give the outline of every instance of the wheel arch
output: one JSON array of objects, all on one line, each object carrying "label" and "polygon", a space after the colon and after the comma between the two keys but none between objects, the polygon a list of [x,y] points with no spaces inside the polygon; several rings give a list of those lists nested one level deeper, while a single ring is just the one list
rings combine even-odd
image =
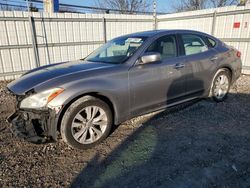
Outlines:
[{"label": "wheel arch", "polygon": [[232,69],[230,66],[225,65],[223,66],[219,66],[221,67],[217,68],[213,75],[212,80],[211,78],[209,89],[205,92],[207,93],[206,96],[210,97],[211,95],[211,89],[213,86],[213,82],[215,78],[220,71],[220,70],[223,71],[221,70],[226,70],[230,73],[231,79],[230,83],[231,82],[233,78],[232,79],[233,74]]},{"label": "wheel arch", "polygon": [[224,66],[220,67],[217,71],[221,69],[223,69],[229,71],[231,78],[232,81],[233,71],[231,67],[226,65],[227,66]]},{"label": "wheel arch", "polygon": [[229,71],[231,78],[232,81],[233,72],[232,67],[231,67],[227,65],[223,65],[219,67],[218,67],[214,73],[212,79],[210,83],[210,87],[211,85],[212,84],[214,79],[220,70],[225,70]]},{"label": "wheel arch", "polygon": [[106,103],[109,107],[111,111],[113,120],[113,124],[115,124],[117,121],[117,111],[113,101],[109,99],[111,98],[109,97],[107,97],[107,95],[99,93],[100,92],[89,92],[77,96],[72,99],[65,105],[64,106],[60,113],[58,117],[57,125],[57,130],[60,130],[61,124],[62,119],[66,111],[72,103],[81,98],[85,96],[91,96],[99,99]]}]

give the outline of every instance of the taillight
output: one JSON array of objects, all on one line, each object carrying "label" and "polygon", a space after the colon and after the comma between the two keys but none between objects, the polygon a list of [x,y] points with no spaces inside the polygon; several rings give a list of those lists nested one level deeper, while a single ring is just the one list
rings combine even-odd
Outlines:
[{"label": "taillight", "polygon": [[241,56],[241,52],[239,51],[237,51],[236,55],[239,59]]}]

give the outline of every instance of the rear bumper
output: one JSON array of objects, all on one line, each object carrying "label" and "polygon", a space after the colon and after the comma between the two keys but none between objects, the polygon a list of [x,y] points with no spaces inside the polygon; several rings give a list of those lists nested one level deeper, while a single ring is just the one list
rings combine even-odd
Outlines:
[{"label": "rear bumper", "polygon": [[53,140],[56,141],[57,139],[57,121],[56,114],[53,110],[49,109],[45,110],[18,110],[10,116],[9,116],[7,120],[11,125],[11,129],[14,135],[15,135],[28,141],[35,143],[42,143]]},{"label": "rear bumper", "polygon": [[234,82],[241,76],[242,72],[242,62],[240,58],[237,58],[235,62],[233,64],[233,71],[232,82]]},{"label": "rear bumper", "polygon": [[238,66],[237,66],[233,69],[232,76],[232,83],[233,83],[241,76],[242,72],[242,65],[240,61],[238,64]]}]

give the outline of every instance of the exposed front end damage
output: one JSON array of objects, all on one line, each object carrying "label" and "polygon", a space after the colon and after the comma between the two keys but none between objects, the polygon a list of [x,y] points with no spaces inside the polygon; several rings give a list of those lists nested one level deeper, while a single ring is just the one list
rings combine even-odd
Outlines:
[{"label": "exposed front end damage", "polygon": [[[48,108],[40,110],[28,109],[20,109],[18,104],[17,103],[15,113],[14,113],[8,117],[7,121],[11,124],[11,130],[15,136],[17,136],[33,143],[44,143],[50,141],[56,141],[57,139],[57,118],[56,111],[52,109]],[[19,101],[18,98],[17,96],[17,101]]]}]

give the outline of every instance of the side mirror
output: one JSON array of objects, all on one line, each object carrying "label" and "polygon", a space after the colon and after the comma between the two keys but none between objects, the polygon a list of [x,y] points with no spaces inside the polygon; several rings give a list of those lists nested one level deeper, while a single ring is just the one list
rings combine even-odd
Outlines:
[{"label": "side mirror", "polygon": [[148,52],[146,53],[142,56],[141,57],[139,63],[140,64],[146,64],[155,62],[160,61],[161,61],[161,54],[157,52]]}]

